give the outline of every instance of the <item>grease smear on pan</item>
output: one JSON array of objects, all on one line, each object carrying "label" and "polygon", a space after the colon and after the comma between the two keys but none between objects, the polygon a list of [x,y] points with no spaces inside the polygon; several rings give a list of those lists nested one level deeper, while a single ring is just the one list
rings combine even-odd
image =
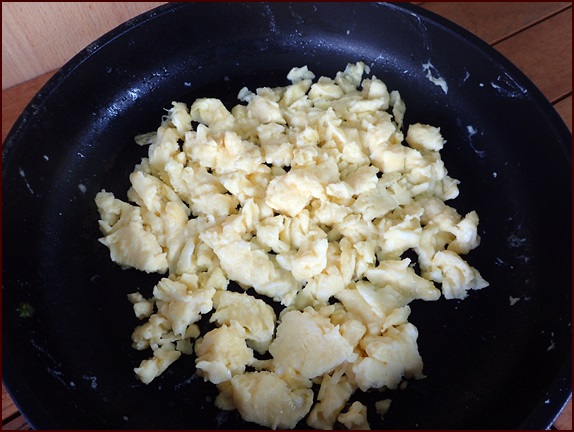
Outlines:
[{"label": "grease smear on pan", "polygon": [[445,80],[440,76],[435,68],[430,61],[422,65],[423,71],[427,71],[426,76],[429,81],[438,86],[442,89],[445,94],[448,94],[448,86]]},{"label": "grease smear on pan", "polygon": [[35,194],[28,181],[26,177],[26,175],[23,169],[21,168],[19,168],[19,173],[25,183],[26,186],[29,192],[33,195],[35,195]]},{"label": "grease smear on pan", "polygon": [[522,87],[507,74],[506,73],[498,76],[495,81],[491,81],[489,84],[496,92],[500,96],[514,98],[520,97],[524,97],[528,93],[527,89]]},{"label": "grease smear on pan", "polygon": [[[149,146],[148,156],[131,172],[127,203],[105,190],[97,194],[96,202],[100,215],[101,242],[109,248],[111,259],[122,267],[163,274],[150,299],[137,292],[127,295],[141,324],[132,333],[132,347],[151,354],[134,369],[136,378],[149,385],[182,356],[193,356],[196,368],[181,384],[189,383],[195,373],[220,391],[215,403],[223,411],[238,410],[244,420],[275,429],[293,428],[303,421],[315,429],[368,429],[367,409],[383,417],[392,405],[386,389],[405,390],[407,379],[424,379],[423,362],[417,347],[418,330],[409,320],[411,300],[465,299],[469,292],[489,285],[462,256],[479,245],[478,215],[474,210],[463,216],[445,202],[458,197],[458,180],[449,177],[440,153],[446,143],[438,127],[418,123],[402,126],[406,106],[398,91],[389,89],[361,62],[349,65],[334,77],[317,78],[306,66],[289,71],[287,87],[242,89],[237,96],[241,103],[228,110],[219,99],[200,98],[190,106],[175,101],[156,132],[136,137],[137,144]],[[359,401],[361,392],[380,392],[380,399],[370,407]],[[434,77],[428,64],[430,77],[447,92],[446,84]]]},{"label": "grease smear on pan", "polygon": [[487,153],[483,150],[479,150],[475,145],[473,141],[473,137],[478,133],[478,130],[473,127],[474,126],[468,125],[466,128],[468,133],[469,143],[474,152],[481,158],[482,158],[486,157]]}]

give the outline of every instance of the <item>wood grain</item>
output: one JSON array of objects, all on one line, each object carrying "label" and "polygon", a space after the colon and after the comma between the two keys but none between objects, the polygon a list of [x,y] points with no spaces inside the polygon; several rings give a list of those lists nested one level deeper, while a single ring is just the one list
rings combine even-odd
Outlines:
[{"label": "wood grain", "polygon": [[552,103],[572,93],[572,9],[570,8],[529,29],[499,43],[494,45],[496,49],[511,61],[526,74]]},{"label": "wood grain", "polygon": [[27,430],[31,429],[30,425],[28,423],[24,418],[24,417],[20,415],[8,421],[2,425],[2,430]]},{"label": "wood grain", "polygon": [[24,83],[16,87],[11,88],[2,92],[2,141],[3,143],[13,124],[29,102],[33,97],[56,71],[51,71]]},{"label": "wood grain", "polygon": [[2,418],[3,420],[13,416],[18,413],[18,408],[14,404],[3,384],[2,385]]},{"label": "wood grain", "polygon": [[122,23],[166,2],[2,2],[2,90],[58,68],[93,41]]},{"label": "wood grain", "polygon": [[494,44],[547,18],[571,6],[572,2],[449,2],[425,2],[420,5],[426,9],[446,18],[478,36],[490,44]]},{"label": "wood grain", "polygon": [[556,420],[554,424],[555,427],[560,430],[572,430],[572,399],[570,396],[570,400],[561,414]]},{"label": "wood grain", "polygon": [[572,131],[572,105],[573,101],[572,99],[572,94],[554,105],[555,108],[562,118],[568,127],[571,133]]}]

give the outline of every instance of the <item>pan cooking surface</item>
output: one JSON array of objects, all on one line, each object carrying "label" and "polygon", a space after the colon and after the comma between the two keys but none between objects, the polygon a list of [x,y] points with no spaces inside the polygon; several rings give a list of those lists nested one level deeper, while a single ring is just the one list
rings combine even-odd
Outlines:
[{"label": "pan cooking surface", "polygon": [[[184,356],[147,387],[134,378],[133,369],[149,353],[132,350],[130,336],[137,324],[125,294],[139,290],[147,297],[161,276],[123,269],[110,261],[107,248],[100,244],[94,195],[103,188],[126,200],[129,174],[148,150],[133,144],[134,135],[154,130],[173,100],[190,103],[198,97],[216,97],[233,106],[240,88],[287,85],[286,75],[292,67],[307,65],[318,76],[331,76],[350,62],[364,61],[389,88],[400,92],[407,105],[405,124],[420,122],[439,126],[447,143],[442,155],[450,176],[460,180],[460,197],[448,203],[462,213],[477,210],[482,244],[465,258],[492,284],[462,301],[413,302],[410,320],[420,331],[418,342],[427,379],[410,382],[406,390],[383,393],[394,401],[383,423],[372,405],[382,394],[366,395],[372,428],[408,429],[413,428],[548,428],[571,392],[571,135],[549,103],[520,71],[481,41],[451,23],[414,6],[370,3],[226,4],[168,4],[124,24],[86,48],[60,70],[25,109],[3,146],[3,380],[34,429],[102,428],[258,428],[242,421],[237,412],[221,412],[214,407],[216,387],[195,376],[193,356]],[[21,316],[22,305],[34,308],[30,317]]]}]

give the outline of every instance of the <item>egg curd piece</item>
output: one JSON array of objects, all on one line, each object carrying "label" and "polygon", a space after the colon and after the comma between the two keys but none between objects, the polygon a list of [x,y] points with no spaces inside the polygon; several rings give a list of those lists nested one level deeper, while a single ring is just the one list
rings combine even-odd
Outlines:
[{"label": "egg curd piece", "polygon": [[200,319],[201,314],[205,314],[211,311],[213,305],[212,300],[216,290],[212,287],[207,287],[199,289],[189,289],[185,284],[165,278],[161,279],[153,290],[159,312],[169,320],[172,326],[174,333],[178,335],[183,335],[187,327]]},{"label": "egg curd piece", "polygon": [[282,176],[277,177],[270,182],[266,192],[266,198],[265,202],[273,209],[283,214],[294,217],[302,211],[310,202],[312,198],[320,198],[324,194],[322,185],[315,175],[308,171],[302,170],[293,170]]},{"label": "egg curd piece", "polygon": [[332,430],[338,416],[351,396],[356,391],[356,386],[348,376],[343,374],[344,371],[348,365],[341,365],[345,367],[340,367],[330,375],[325,373],[322,379],[320,389],[317,395],[317,402],[313,407],[307,419],[307,425],[316,429],[325,430]]},{"label": "egg curd piece", "polygon": [[434,280],[442,283],[441,287],[443,294],[446,299],[463,299],[467,297],[469,290],[477,290],[488,286],[490,284],[483,279],[479,272],[454,252],[446,250],[437,252],[432,259],[429,275]]},{"label": "egg curd piece", "polygon": [[252,287],[259,293],[267,296],[287,306],[292,303],[300,287],[291,273],[280,267],[273,258],[254,243],[242,240],[238,240],[221,246],[216,246],[214,250],[228,278],[237,282],[246,288]]},{"label": "egg curd piece", "polygon": [[273,357],[273,365],[276,371],[291,368],[298,372],[301,376],[311,379],[331,371],[344,362],[353,362],[356,358],[353,348],[341,334],[338,326],[334,326],[328,318],[319,315],[310,308],[303,312],[297,311],[288,311],[281,318],[281,322],[278,327],[276,337],[270,346],[269,351]]},{"label": "egg curd piece", "polygon": [[181,356],[181,352],[169,349],[160,348],[155,350],[152,358],[142,361],[139,367],[135,368],[134,370],[139,379],[145,384],[149,384],[154,379],[161,374],[175,361]]},{"label": "egg curd piece", "polygon": [[396,389],[403,378],[424,378],[422,371],[423,367],[422,359],[418,351],[417,343],[418,331],[410,322],[388,329],[382,336],[368,336],[362,339],[360,346],[368,355],[359,359],[352,367],[357,384],[361,390],[366,391],[374,388],[378,389],[384,386],[390,389]]},{"label": "egg curd piece", "polygon": [[337,419],[340,422],[349,430],[370,430],[369,424],[367,418],[367,407],[361,403],[355,400],[351,406],[348,411],[339,415]]},{"label": "egg curd piece", "polygon": [[309,411],[313,403],[313,390],[306,388],[291,389],[287,383],[277,374],[267,371],[251,372],[235,376],[231,379],[231,383],[233,403],[244,419],[272,429],[293,429],[297,424]]},{"label": "egg curd piece", "polygon": [[108,247],[112,261],[124,267],[130,267],[150,273],[156,272],[165,273],[168,269],[167,255],[163,250],[156,237],[144,224],[140,208],[115,199],[113,194],[104,191],[97,193],[96,202],[101,216],[100,227],[105,236],[98,240]]},{"label": "egg curd piece", "polygon": [[195,348],[197,356],[196,365],[199,374],[203,376],[205,380],[208,380],[215,384],[230,380],[232,376],[245,373],[245,367],[254,361],[253,352],[247,345],[245,339],[245,331],[238,323],[234,322],[230,326],[224,325],[208,332],[205,337],[197,341]]},{"label": "egg curd piece", "polygon": [[246,294],[229,291],[224,291],[216,294],[214,299],[215,307],[215,311],[210,319],[210,322],[216,322],[220,325],[230,325],[235,322],[242,326],[244,330],[248,345],[257,351],[262,354],[266,352],[272,340],[274,334],[276,317],[273,308],[261,300]]}]

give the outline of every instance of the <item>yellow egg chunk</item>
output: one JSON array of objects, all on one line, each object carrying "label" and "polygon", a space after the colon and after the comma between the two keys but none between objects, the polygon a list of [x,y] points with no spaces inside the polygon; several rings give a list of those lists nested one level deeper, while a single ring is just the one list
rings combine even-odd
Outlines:
[{"label": "yellow egg chunk", "polygon": [[339,372],[335,371],[332,375],[326,374],[323,376],[320,389],[317,396],[318,401],[314,406],[307,419],[307,425],[316,429],[325,430],[332,430],[338,416],[344,408],[345,404],[356,389],[356,385],[354,385],[349,377],[343,374],[344,369]]},{"label": "yellow egg chunk", "polygon": [[233,403],[244,419],[274,429],[292,429],[309,411],[313,402],[313,391],[306,388],[291,389],[287,383],[278,375],[272,372],[254,372],[236,376],[231,381]]},{"label": "yellow egg chunk", "polygon": [[268,350],[273,355],[273,365],[276,370],[294,369],[304,377],[310,379],[331,371],[344,362],[352,362],[356,357],[350,344],[341,334],[338,327],[333,325],[329,319],[308,311],[289,311],[283,315],[277,329],[277,335]]},{"label": "yellow egg chunk", "polygon": [[230,380],[233,375],[240,374],[245,371],[245,367],[253,362],[253,351],[246,345],[244,329],[235,322],[230,326],[224,325],[207,333],[204,338],[197,342],[195,348],[197,356],[196,362],[196,366],[200,375],[215,384]]},{"label": "yellow egg chunk", "polygon": [[418,334],[416,327],[408,322],[389,329],[381,336],[366,336],[360,343],[362,349],[366,352],[367,356],[360,359],[353,366],[353,370],[357,384],[363,391],[373,388],[383,388],[396,389],[403,378],[423,378],[422,370],[423,364],[417,346],[416,341]]},{"label": "yellow egg chunk", "polygon": [[369,424],[367,420],[367,407],[360,402],[356,401],[351,406],[347,412],[340,414],[336,419],[343,424],[347,429],[352,430],[370,430]]},{"label": "yellow egg chunk", "polygon": [[209,320],[212,322],[216,321],[219,325],[231,325],[234,321],[244,328],[247,344],[260,353],[266,352],[273,338],[276,318],[275,313],[271,307],[261,300],[250,296],[246,294],[224,291],[216,295],[215,304],[216,302],[215,311]]}]

